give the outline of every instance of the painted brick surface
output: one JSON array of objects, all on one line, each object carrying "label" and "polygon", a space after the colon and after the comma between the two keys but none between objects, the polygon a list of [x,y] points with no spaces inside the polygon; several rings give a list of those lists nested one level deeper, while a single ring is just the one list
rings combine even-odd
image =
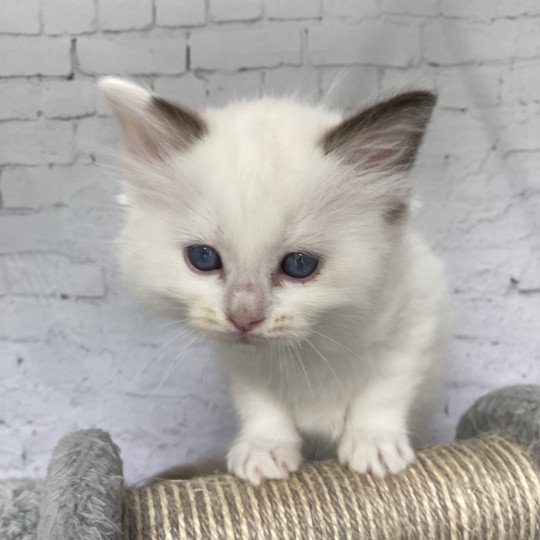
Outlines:
[{"label": "painted brick surface", "polygon": [[65,432],[97,425],[108,430],[121,447],[128,479],[137,480],[161,468],[222,450],[234,435],[234,417],[224,383],[206,344],[186,339],[179,324],[153,317],[123,288],[114,259],[114,242],[122,217],[115,199],[120,187],[114,155],[120,151],[118,134],[104,102],[95,91],[95,76],[112,73],[126,75],[163,95],[197,107],[264,95],[296,95],[348,110],[405,87],[427,87],[440,93],[439,105],[417,164],[418,192],[424,204],[416,223],[447,263],[458,320],[446,370],[445,396],[429,439],[451,439],[459,415],[481,393],[504,384],[540,382],[540,146],[540,5],[537,0],[363,0],[238,1],[114,0],[4,0],[0,20],[0,370],[0,475],[43,475],[51,449]]},{"label": "painted brick surface", "polygon": [[142,37],[129,35],[125,36],[104,37],[100,36],[81,37],[78,42],[78,58],[81,71],[90,75],[101,74],[154,74],[158,73],[169,74],[179,74],[185,70],[185,37],[181,34],[177,37],[165,38],[147,35]]},{"label": "painted brick surface", "polygon": [[158,25],[167,27],[182,26],[195,26],[204,24],[206,19],[206,13],[205,0],[183,0],[180,2],[176,0],[155,0],[156,12],[156,21]]},{"label": "painted brick surface", "polygon": [[71,70],[70,55],[70,41],[64,37],[52,38],[40,37],[6,36],[0,35],[0,49],[2,53],[2,60],[0,64],[0,76],[32,76],[36,75],[55,76],[68,76]]},{"label": "painted brick surface", "polygon": [[0,33],[27,34],[39,34],[40,30],[40,19],[39,21],[40,8],[39,3],[34,0],[4,0],[2,4],[2,15],[0,18]]},{"label": "painted brick surface", "polygon": [[101,30],[128,30],[141,29],[150,26],[153,21],[153,8],[151,0],[98,0],[99,26]]},{"label": "painted brick surface", "polygon": [[37,115],[40,97],[39,95],[38,84],[34,83],[16,81],[12,82],[4,81],[0,89],[0,103],[2,103],[0,110],[0,119],[4,120],[19,119],[26,119],[35,118]]},{"label": "painted brick surface", "polygon": [[408,66],[414,63],[419,55],[419,29],[415,21],[408,23],[397,23],[378,20],[369,20],[353,25],[344,23],[336,24],[323,24],[312,28],[309,33],[308,49],[311,62],[319,66],[330,65],[371,64],[387,66]]},{"label": "painted brick surface", "polygon": [[301,61],[301,38],[300,31],[296,25],[270,25],[254,28],[247,28],[240,33],[236,27],[227,27],[222,25],[218,28],[207,28],[203,30],[194,30],[190,39],[191,61],[193,69],[216,70],[238,70],[244,68],[250,68],[276,66],[286,64],[299,65]]},{"label": "painted brick surface", "polygon": [[[41,0],[43,25],[45,33],[50,34],[74,34],[94,31],[96,28],[96,8],[94,0],[78,0],[75,2],[71,0]],[[34,0],[35,5],[39,3]]]},{"label": "painted brick surface", "polygon": [[224,22],[225,21],[233,21],[254,20],[260,18],[263,11],[262,0],[210,0],[209,9],[210,19],[214,21]]},{"label": "painted brick surface", "polygon": [[321,0],[298,0],[294,2],[290,2],[286,0],[265,0],[265,15],[271,19],[297,19],[318,18],[321,14]]}]

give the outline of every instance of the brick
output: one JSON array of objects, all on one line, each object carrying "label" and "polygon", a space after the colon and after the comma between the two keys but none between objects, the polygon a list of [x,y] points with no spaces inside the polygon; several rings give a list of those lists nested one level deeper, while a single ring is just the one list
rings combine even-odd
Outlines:
[{"label": "brick", "polygon": [[343,17],[352,20],[360,20],[368,16],[377,14],[379,12],[379,8],[377,0],[364,0],[360,2],[357,0],[323,0],[323,12],[325,16],[336,17]]},{"label": "brick", "polygon": [[41,0],[42,4],[44,29],[47,34],[76,34],[93,31],[96,27],[96,17],[94,0]]},{"label": "brick", "polygon": [[3,81],[0,87],[0,102],[2,105],[0,108],[0,119],[4,120],[17,119],[30,119],[36,117],[39,107],[39,89],[37,84],[26,81],[22,82]]},{"label": "brick", "polygon": [[159,26],[195,26],[204,24],[206,20],[206,15],[205,0],[156,0],[156,21]]},{"label": "brick", "polygon": [[434,16],[439,13],[439,6],[437,1],[433,0],[409,0],[406,2],[397,2],[394,0],[381,0],[381,9],[383,13],[399,14],[406,15],[413,15]]},{"label": "brick", "polygon": [[289,67],[285,66],[272,69],[264,72],[263,92],[265,96],[285,97],[289,96],[307,100],[308,102],[317,101],[320,93],[319,84],[317,74],[314,70],[303,67]]},{"label": "brick", "polygon": [[532,114],[522,110],[517,110],[511,108],[507,112],[508,116],[508,120],[506,124],[500,127],[499,131],[501,142],[501,146],[505,151],[516,150],[522,151],[526,150],[533,151],[540,149],[540,110]]},{"label": "brick", "polygon": [[93,155],[100,156],[100,161],[107,156],[110,156],[111,152],[119,152],[122,150],[119,131],[115,123],[111,117],[102,118],[100,117],[88,117],[90,118],[81,119],[78,124],[77,143],[79,153],[86,155]]},{"label": "brick", "polygon": [[262,15],[262,0],[210,0],[209,12],[211,20],[218,21],[230,21],[253,20],[260,18]]},{"label": "brick", "polygon": [[535,0],[514,0],[510,1],[504,0],[495,0],[486,2],[486,0],[469,0],[466,2],[459,0],[442,0],[441,5],[441,12],[445,15],[456,17],[473,18],[488,20],[495,17],[516,17],[520,15],[536,15],[540,14],[540,4]]},{"label": "brick", "polygon": [[191,55],[191,64],[193,69],[224,70],[233,70],[245,68],[265,67],[283,65],[296,65],[301,63],[301,49],[300,30],[295,26],[289,26],[273,27],[248,28],[240,32],[236,29],[224,28],[216,28],[209,30],[194,31],[190,39]]},{"label": "brick", "polygon": [[461,63],[508,59],[517,57],[522,58],[534,57],[540,55],[540,26],[536,20],[500,20],[487,24],[479,22],[445,19],[435,19],[427,22],[423,30],[422,37],[423,56],[426,61],[442,64],[457,64]]},{"label": "brick", "polygon": [[[479,249],[497,249],[505,252],[509,248],[521,245],[522,249],[531,249],[530,242],[528,246],[522,247],[527,243],[524,239],[531,236],[531,227],[523,213],[523,207],[510,200],[501,198],[490,203],[479,201],[476,208],[472,207],[471,203],[457,204],[452,200],[450,205],[451,211],[445,216],[441,216],[440,207],[435,215],[431,215],[431,222],[436,223],[440,230],[437,235],[439,247],[446,251],[459,249],[463,244],[464,238],[466,238],[468,247]],[[485,299],[489,296],[479,295]]]},{"label": "brick", "polygon": [[[529,222],[532,238],[540,238],[540,176],[538,172],[540,168],[540,151],[526,152],[513,152],[505,156],[504,165],[504,170],[506,177],[511,183],[514,198],[518,207]],[[517,287],[521,291],[540,291],[540,250],[530,248],[528,252],[529,260],[521,275],[516,276],[519,280]]]},{"label": "brick", "polygon": [[96,92],[94,83],[89,81],[81,80],[74,80],[70,81],[50,81],[44,84],[41,91],[41,109],[44,115],[48,118],[70,118],[83,116],[92,114],[96,111],[95,96]]},{"label": "brick", "polygon": [[429,169],[433,175],[440,176],[446,168],[454,178],[476,173],[491,152],[497,135],[485,121],[475,119],[464,112],[458,111],[446,111],[437,108],[423,145],[421,164]]},{"label": "brick", "polygon": [[540,149],[535,152],[526,151],[509,153],[504,158],[504,170],[510,172],[511,177],[516,179],[515,184],[515,188],[516,192],[522,195],[529,196],[540,193],[540,176],[537,171],[540,171]]},{"label": "brick", "polygon": [[[536,252],[537,253],[529,253],[527,262],[522,269],[522,271],[516,276],[517,282],[516,287],[519,293],[528,294],[540,294],[540,253]],[[537,222],[537,231],[540,230],[540,222]],[[535,237],[539,237],[537,233]]]},{"label": "brick", "polygon": [[0,64],[0,76],[51,75],[67,75],[71,72],[70,51],[70,42],[68,38],[59,38],[51,39],[40,37],[13,37],[1,36],[0,41],[0,49],[2,53],[2,60]]},{"label": "brick", "polygon": [[93,74],[97,73],[106,74],[121,74],[128,73],[132,75],[145,74],[179,74],[185,71],[185,41],[181,38],[156,38],[149,35],[143,37],[117,36],[113,38],[91,37],[82,36],[78,41],[78,54],[81,70]]},{"label": "brick", "polygon": [[16,234],[0,234],[0,252],[6,254],[13,254],[31,251],[45,252],[50,251],[74,258],[87,259],[102,257],[104,251],[114,235],[114,227],[118,218],[118,213],[114,214],[112,208],[94,207],[88,204],[82,212],[75,212],[72,208],[64,207],[55,208],[54,211],[17,215],[0,215],[0,230],[16,231]]},{"label": "brick", "polygon": [[511,67],[503,69],[501,76],[501,99],[503,103],[510,104],[540,102],[540,59],[529,62],[514,63]]},{"label": "brick", "polygon": [[208,100],[210,105],[223,105],[233,101],[254,99],[260,97],[262,88],[261,72],[256,71],[232,73],[217,73],[208,76]]},{"label": "brick", "polygon": [[502,17],[534,16],[540,14],[540,4],[535,0],[514,0],[510,2],[503,0],[498,0],[495,3],[495,16]]},{"label": "brick", "polygon": [[21,122],[12,121],[0,123],[0,164],[33,164],[56,163],[66,163],[72,161],[74,141],[72,124],[64,122],[25,121]]},{"label": "brick", "polygon": [[456,333],[464,336],[468,336],[500,343],[505,342],[516,345],[526,343],[535,332],[540,311],[540,304],[535,297],[525,297],[521,295],[502,295],[496,298],[464,298],[464,305],[465,309],[461,311],[462,315],[457,321],[456,328]]},{"label": "brick", "polygon": [[525,250],[519,244],[503,250],[482,248],[473,248],[466,245],[445,254],[445,263],[452,288],[455,295],[465,295],[471,297],[491,297],[498,296],[502,293],[507,294],[511,288],[511,279],[522,276],[530,258],[530,253]]},{"label": "brick", "polygon": [[98,0],[99,25],[102,30],[122,30],[141,29],[151,25],[153,21],[152,4],[150,0]]},{"label": "brick", "polygon": [[438,94],[438,107],[473,108],[492,107],[497,105],[499,101],[499,79],[501,68],[486,66],[464,66],[437,68],[425,66],[415,70],[408,69],[404,70],[388,68],[384,69],[380,85],[384,89],[392,89],[396,91],[406,88],[425,88],[433,90]]},{"label": "brick", "polygon": [[108,196],[104,193],[104,189],[97,180],[100,173],[95,167],[86,165],[69,166],[13,167],[4,169],[2,175],[2,194],[4,207],[11,209],[23,208],[28,209],[41,209],[56,206],[79,205],[93,205],[104,204],[107,200]]},{"label": "brick", "polygon": [[99,335],[100,314],[98,305],[79,302],[67,302],[57,299],[18,297],[2,297],[0,301],[0,311],[2,315],[2,324],[0,328],[0,339],[34,340],[41,340],[61,335],[78,340],[74,342],[91,344]]},{"label": "brick", "polygon": [[99,264],[95,262],[75,262],[64,256],[53,254],[28,254],[17,254],[6,256],[0,256],[0,295],[62,296],[89,297],[96,298],[103,297],[105,293],[102,270]]},{"label": "brick", "polygon": [[500,67],[475,66],[471,67],[439,69],[434,70],[435,84],[440,98],[439,106],[464,108],[485,107],[492,107],[497,105],[499,101],[499,87]]},{"label": "brick", "polygon": [[[419,66],[421,67],[403,68],[399,68],[385,67],[381,69],[380,85],[381,91],[384,95],[393,95],[401,92],[407,89],[417,88],[421,88],[435,91],[435,76],[431,67],[427,66]],[[436,104],[440,105],[440,101]]]},{"label": "brick", "polygon": [[[454,373],[454,384],[465,387],[473,381],[477,381],[484,385],[489,385],[496,388],[501,386],[501,380],[505,385],[520,384],[540,380],[539,361],[539,354],[530,346],[521,346],[516,347],[516,343],[497,340],[485,339],[481,340],[457,339],[453,345],[448,368],[448,372]],[[505,361],[493,361],[494,357],[508,359]],[[460,366],[467,365],[466,371]],[[473,395],[472,400],[476,399]]]},{"label": "brick", "polygon": [[196,76],[192,72],[179,77],[161,77],[156,79],[154,86],[155,93],[167,99],[184,103],[191,107],[200,108],[206,106],[207,100],[206,80]]},{"label": "brick", "polygon": [[40,33],[39,9],[39,2],[32,0],[2,0],[0,23],[0,33],[27,34],[36,34]]},{"label": "brick", "polygon": [[390,22],[377,20],[361,22],[357,25],[349,25],[333,24],[310,28],[308,39],[308,51],[311,62],[315,65],[331,65],[370,64],[394,66],[406,66],[416,61],[419,56],[419,31],[416,25],[400,25]]},{"label": "brick", "polygon": [[265,14],[268,19],[293,19],[316,18],[320,17],[322,11],[321,0],[298,0],[294,2],[291,2],[287,0],[265,0]]},{"label": "brick", "polygon": [[369,67],[352,67],[347,69],[339,68],[325,68],[321,73],[321,88],[324,102],[333,105],[339,109],[351,111],[350,110],[359,109],[368,102],[373,102],[377,99],[379,92],[379,69],[374,67]]}]

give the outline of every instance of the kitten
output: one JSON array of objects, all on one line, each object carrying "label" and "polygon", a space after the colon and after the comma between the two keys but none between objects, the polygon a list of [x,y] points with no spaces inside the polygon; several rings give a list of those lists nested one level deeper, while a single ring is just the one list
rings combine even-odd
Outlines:
[{"label": "kitten", "polygon": [[240,432],[227,457],[229,471],[256,484],[267,478],[282,479],[300,466],[302,437],[318,437],[336,444],[338,460],[355,471],[381,476],[399,472],[415,459],[409,436],[427,409],[437,380],[437,366],[448,335],[448,295],[442,266],[410,227],[409,213],[412,185],[410,172],[437,98],[423,90],[402,94],[343,119],[339,114],[287,100],[265,99],[197,112],[164,100],[127,81],[107,77],[99,82],[120,126],[127,151],[126,197],[129,203],[121,244],[121,261],[126,277],[143,295],[180,311],[194,330],[216,341],[240,421]]}]

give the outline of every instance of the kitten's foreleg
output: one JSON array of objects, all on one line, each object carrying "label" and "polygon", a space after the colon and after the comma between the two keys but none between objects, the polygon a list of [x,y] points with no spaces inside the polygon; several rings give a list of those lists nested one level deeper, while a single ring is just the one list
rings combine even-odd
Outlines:
[{"label": "kitten's foreleg", "polygon": [[423,376],[413,368],[420,362],[412,358],[394,351],[386,353],[391,357],[385,358],[381,365],[383,372],[375,376],[371,382],[356,396],[349,408],[342,437],[338,445],[338,458],[341,463],[349,466],[352,470],[362,473],[371,472],[378,477],[384,477],[387,472],[394,474],[398,473],[414,460],[414,453],[408,435],[408,416]]},{"label": "kitten's foreleg", "polygon": [[286,408],[264,392],[254,389],[233,389],[233,396],[240,416],[241,430],[239,435],[228,454],[227,461],[228,470],[237,476],[249,481],[254,484],[258,484],[265,479],[284,479],[288,477],[289,473],[297,470],[302,460],[301,449],[301,439],[294,425],[292,418]]}]

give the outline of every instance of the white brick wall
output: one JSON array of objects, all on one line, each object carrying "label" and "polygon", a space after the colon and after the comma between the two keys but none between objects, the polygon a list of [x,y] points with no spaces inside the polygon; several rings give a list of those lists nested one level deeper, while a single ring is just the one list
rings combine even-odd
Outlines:
[{"label": "white brick wall", "polygon": [[[200,107],[238,97],[294,93],[350,110],[380,94],[405,87],[422,86],[438,90],[441,99],[418,164],[418,187],[425,205],[417,221],[449,267],[458,322],[447,370],[446,401],[433,430],[432,438],[451,438],[459,414],[486,389],[517,382],[540,382],[540,119],[540,5],[537,0],[300,0],[294,3],[277,0],[95,0],[3,0],[0,21],[0,394],[0,475],[42,474],[51,448],[65,431],[91,426],[107,428],[122,448],[128,477],[133,480],[159,468],[220,450],[232,436],[234,423],[224,385],[204,345],[196,343],[185,353],[175,325],[149,317],[121,286],[111,252],[120,217],[114,199],[119,189],[110,154],[119,150],[117,132],[93,84],[96,74],[123,73],[169,97]],[[179,364],[162,384],[163,375],[173,361]]]},{"label": "white brick wall", "polygon": [[[96,28],[96,17],[95,4],[94,0],[78,0],[75,2],[71,0],[42,0],[42,14],[44,31],[48,34],[75,34],[94,31]],[[34,1],[35,6],[40,4],[34,0]]]},{"label": "white brick wall", "polygon": [[235,26],[221,25],[217,28],[210,27],[200,31],[194,30],[190,38],[191,64],[192,69],[215,70],[237,70],[245,68],[271,67],[285,64],[290,65],[299,65],[301,61],[301,34],[296,25],[269,25],[253,28],[240,29]]}]

